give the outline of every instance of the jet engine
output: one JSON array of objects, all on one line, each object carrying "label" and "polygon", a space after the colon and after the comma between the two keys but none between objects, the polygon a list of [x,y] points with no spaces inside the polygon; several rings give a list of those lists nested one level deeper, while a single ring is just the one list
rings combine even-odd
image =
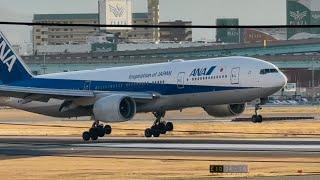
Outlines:
[{"label": "jet engine", "polygon": [[136,104],[134,100],[130,97],[123,95],[111,95],[100,99],[96,101],[93,107],[93,113],[95,120],[98,120],[104,122],[123,122],[128,121],[132,119],[136,113]]},{"label": "jet engine", "polygon": [[206,112],[211,116],[218,117],[223,117],[236,116],[244,112],[245,108],[246,108],[246,104],[231,104],[229,105],[223,105],[205,106],[203,107]]}]

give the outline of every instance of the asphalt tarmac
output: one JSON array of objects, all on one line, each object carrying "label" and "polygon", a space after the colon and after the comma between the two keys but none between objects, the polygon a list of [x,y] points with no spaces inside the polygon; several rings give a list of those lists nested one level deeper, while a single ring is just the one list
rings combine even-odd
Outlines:
[{"label": "asphalt tarmac", "polygon": [[[44,156],[115,156],[178,156],[186,156],[235,157],[305,157],[320,157],[320,139],[293,138],[277,139],[218,139],[180,138],[159,138],[157,139],[117,137],[106,137],[94,142],[83,142],[81,138],[71,137],[20,137],[0,136],[0,159],[6,159],[23,157]],[[310,161],[310,163],[320,164],[318,161]]]}]

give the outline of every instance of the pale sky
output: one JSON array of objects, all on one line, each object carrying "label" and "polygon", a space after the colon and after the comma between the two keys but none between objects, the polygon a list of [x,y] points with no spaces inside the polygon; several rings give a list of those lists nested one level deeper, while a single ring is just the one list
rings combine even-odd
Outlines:
[{"label": "pale sky", "polygon": [[[223,17],[228,18],[240,18],[240,25],[255,25],[286,24],[286,0],[160,0],[160,20],[163,21],[179,19],[193,21],[193,25],[215,25],[215,19]],[[98,0],[0,0],[0,21],[32,21],[33,13],[40,13],[44,14],[53,13],[97,13],[97,8]],[[6,26],[0,25],[0,30],[3,31],[14,44],[21,42],[30,41],[31,32],[31,28],[29,27]],[[196,40],[213,40],[215,30],[211,29],[207,29],[203,30],[193,30],[193,38]],[[146,11],[146,0],[134,0],[134,12],[141,12]]]}]

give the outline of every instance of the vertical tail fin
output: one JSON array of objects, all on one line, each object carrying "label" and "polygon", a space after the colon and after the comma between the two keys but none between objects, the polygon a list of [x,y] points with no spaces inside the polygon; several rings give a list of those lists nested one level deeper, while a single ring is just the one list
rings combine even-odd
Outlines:
[{"label": "vertical tail fin", "polygon": [[1,31],[0,32],[0,81],[4,84],[9,84],[16,81],[21,81],[26,80],[32,78],[32,74],[23,61],[16,53],[15,51],[10,44]]}]

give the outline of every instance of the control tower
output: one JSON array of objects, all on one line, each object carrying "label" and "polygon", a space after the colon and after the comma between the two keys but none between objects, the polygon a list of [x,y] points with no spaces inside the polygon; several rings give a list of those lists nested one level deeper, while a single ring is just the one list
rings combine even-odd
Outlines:
[{"label": "control tower", "polygon": [[[148,0],[148,10],[149,18],[151,18],[153,23],[153,25],[159,25],[160,20],[159,15],[160,17],[159,11],[160,13],[159,6],[159,0]],[[159,41],[160,36],[159,32],[159,28],[154,28],[153,33],[153,38],[155,41]]]}]

